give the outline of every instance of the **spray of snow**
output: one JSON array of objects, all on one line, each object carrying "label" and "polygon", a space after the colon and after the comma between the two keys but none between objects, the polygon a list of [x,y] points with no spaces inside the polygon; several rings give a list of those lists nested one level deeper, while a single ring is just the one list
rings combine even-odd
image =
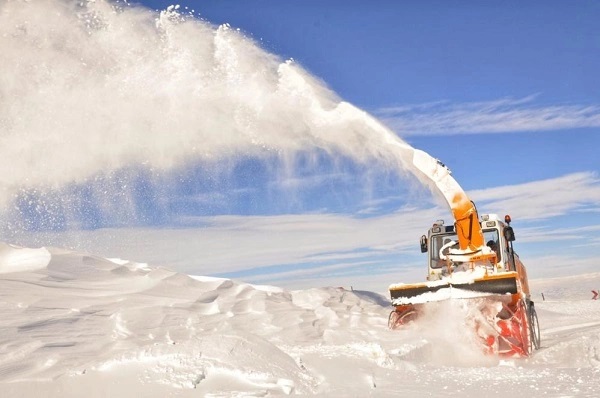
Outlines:
[{"label": "spray of snow", "polygon": [[481,307],[484,302],[477,299],[460,299],[431,302],[421,308],[421,315],[418,321],[407,326],[405,331],[406,337],[414,341],[414,347],[405,352],[397,352],[401,357],[411,361],[422,362],[439,366],[458,366],[463,367],[498,365],[498,358],[485,355],[481,339],[476,332],[477,327],[476,323],[484,320],[480,319]]},{"label": "spray of snow", "polygon": [[[171,7],[157,14],[145,8],[101,0],[80,2],[68,0],[40,1],[10,0],[0,3],[0,46],[7,61],[0,64],[0,205],[6,205],[27,192],[54,191],[77,184],[93,185],[118,170],[145,170],[150,176],[197,161],[235,161],[236,156],[278,159],[283,169],[294,167],[294,159],[298,154],[342,156],[359,163],[376,162],[396,172],[411,167],[413,149],[368,114],[341,100],[324,85],[291,60],[282,61],[227,25],[216,27]],[[115,178],[91,195],[122,196],[132,195],[126,182]],[[61,201],[61,194],[46,194],[47,201]]]}]

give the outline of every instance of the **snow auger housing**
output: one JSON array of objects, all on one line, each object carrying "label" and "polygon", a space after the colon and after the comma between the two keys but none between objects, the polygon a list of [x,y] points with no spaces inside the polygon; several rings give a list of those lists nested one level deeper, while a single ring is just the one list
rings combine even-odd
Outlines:
[{"label": "snow auger housing", "polygon": [[395,329],[417,318],[424,305],[430,302],[451,299],[473,299],[481,313],[473,324],[487,352],[507,356],[527,356],[540,346],[539,326],[534,304],[531,300],[526,270],[513,248],[515,236],[508,214],[503,221],[493,214],[486,214],[479,218],[476,208],[445,166],[422,151],[415,151],[414,165],[435,183],[450,205],[455,221],[454,225],[444,225],[443,221],[437,221],[420,240],[421,252],[428,253],[428,269],[427,282],[412,284],[394,284],[389,287],[392,303],[395,308],[390,314],[388,327]]}]

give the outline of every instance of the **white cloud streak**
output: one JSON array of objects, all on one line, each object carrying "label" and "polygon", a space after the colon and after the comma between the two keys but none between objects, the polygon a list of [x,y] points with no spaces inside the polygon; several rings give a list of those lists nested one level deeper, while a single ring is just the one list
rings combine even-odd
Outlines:
[{"label": "white cloud streak", "polygon": [[559,177],[516,185],[495,187],[487,189],[470,191],[469,195],[481,208],[485,207],[490,212],[499,212],[510,211],[514,219],[529,220],[537,220],[546,219],[567,214],[573,211],[581,211],[585,210],[594,211],[600,207],[600,180],[596,174],[591,172],[580,172]]},{"label": "white cloud streak", "polygon": [[[35,234],[35,239],[24,237],[19,244],[29,245],[41,242],[94,252],[106,257],[116,257],[172,267],[179,271],[205,275],[241,271],[259,267],[308,263],[307,267],[331,260],[337,255],[342,262],[352,257],[357,261],[393,253],[399,253],[417,245],[418,236],[424,233],[429,224],[426,220],[435,220],[442,212],[438,209],[400,211],[384,216],[360,219],[345,215],[323,214],[291,215],[259,217],[233,216],[204,217],[196,219],[201,228],[175,229],[107,229],[92,231],[72,231],[60,233]],[[355,250],[364,250],[365,254],[361,257]]]},{"label": "white cloud streak", "polygon": [[[246,275],[243,279],[260,283],[267,281],[291,288],[322,286],[327,283],[335,285],[359,285],[364,282],[388,284],[395,281],[406,281],[401,275],[425,277],[414,270],[415,264],[425,261],[418,248],[417,238],[425,233],[433,220],[451,217],[447,209],[437,207],[428,209],[408,208],[383,216],[359,218],[341,214],[307,214],[258,217],[238,216],[200,217],[193,222],[199,227],[180,229],[108,229],[92,231],[73,231],[49,234],[38,234],[15,243],[30,246],[36,242],[78,249],[109,257],[118,257],[135,261],[167,266],[178,271],[198,275],[208,275],[242,272]],[[541,275],[546,264],[560,264],[560,260],[535,259],[539,242],[561,241],[561,253],[568,251],[579,254],[577,265],[582,270],[597,265],[597,259],[589,260],[600,234],[600,229],[589,218],[569,219],[565,226],[565,216],[584,208],[597,208],[600,201],[600,181],[594,173],[575,173],[556,178],[511,186],[505,186],[473,191],[468,194],[477,202],[481,213],[499,213],[510,212],[518,226],[520,247],[518,251],[534,257],[534,261],[527,259],[526,264],[534,266],[534,274]],[[397,269],[389,272],[393,260],[397,258]],[[593,248],[583,253],[578,248],[583,245]],[[553,253],[553,248],[546,248],[546,253]],[[364,268],[360,276],[354,271]],[[391,274],[399,276],[389,280]]]},{"label": "white cloud streak", "polygon": [[576,258],[569,256],[552,254],[546,256],[532,257],[528,258],[527,264],[529,277],[534,278],[565,277],[592,272],[596,272],[599,270],[597,257],[586,257]]},{"label": "white cloud streak", "polygon": [[532,104],[536,96],[531,96],[521,99],[503,99],[483,102],[461,103],[457,104],[445,101],[422,104],[383,108],[374,112],[378,117],[394,130],[404,137],[412,135],[441,135],[538,131],[544,131],[581,128],[600,127],[600,105],[581,105],[574,104],[542,106]]}]

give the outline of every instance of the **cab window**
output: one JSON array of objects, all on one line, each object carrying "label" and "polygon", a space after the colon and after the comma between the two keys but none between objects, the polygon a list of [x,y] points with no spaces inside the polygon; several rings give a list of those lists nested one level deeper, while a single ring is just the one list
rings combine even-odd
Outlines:
[{"label": "cab window", "polygon": [[[431,254],[431,268],[440,268],[446,265],[446,261],[441,259],[439,255],[441,248],[445,245],[451,241],[458,242],[458,238],[456,234],[449,235],[440,235],[432,236],[431,239],[430,256]],[[444,252],[447,253],[448,249],[447,247]]]},{"label": "cab window", "polygon": [[492,230],[484,230],[483,233],[484,237],[484,241],[488,247],[492,247],[496,251],[497,257],[498,262],[502,261],[502,250],[499,239],[499,235],[498,230],[494,229]]}]

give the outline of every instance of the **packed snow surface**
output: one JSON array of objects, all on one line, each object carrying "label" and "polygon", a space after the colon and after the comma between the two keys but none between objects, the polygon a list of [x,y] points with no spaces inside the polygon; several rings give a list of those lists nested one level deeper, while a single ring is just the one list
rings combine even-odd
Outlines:
[{"label": "packed snow surface", "polygon": [[461,323],[469,309],[468,300],[435,302],[427,315],[404,330],[389,331],[386,320],[391,309],[388,298],[377,293],[329,287],[295,291],[206,277],[192,277],[156,267],[52,248],[27,249],[0,243],[0,389],[2,397],[116,397],[133,396],[156,397],[234,397],[291,395],[333,397],[444,396],[595,396],[600,389],[600,301],[591,300],[590,287],[600,287],[600,274],[586,274],[576,278],[532,281],[542,334],[542,348],[529,359],[500,359],[483,355],[471,333]]}]

